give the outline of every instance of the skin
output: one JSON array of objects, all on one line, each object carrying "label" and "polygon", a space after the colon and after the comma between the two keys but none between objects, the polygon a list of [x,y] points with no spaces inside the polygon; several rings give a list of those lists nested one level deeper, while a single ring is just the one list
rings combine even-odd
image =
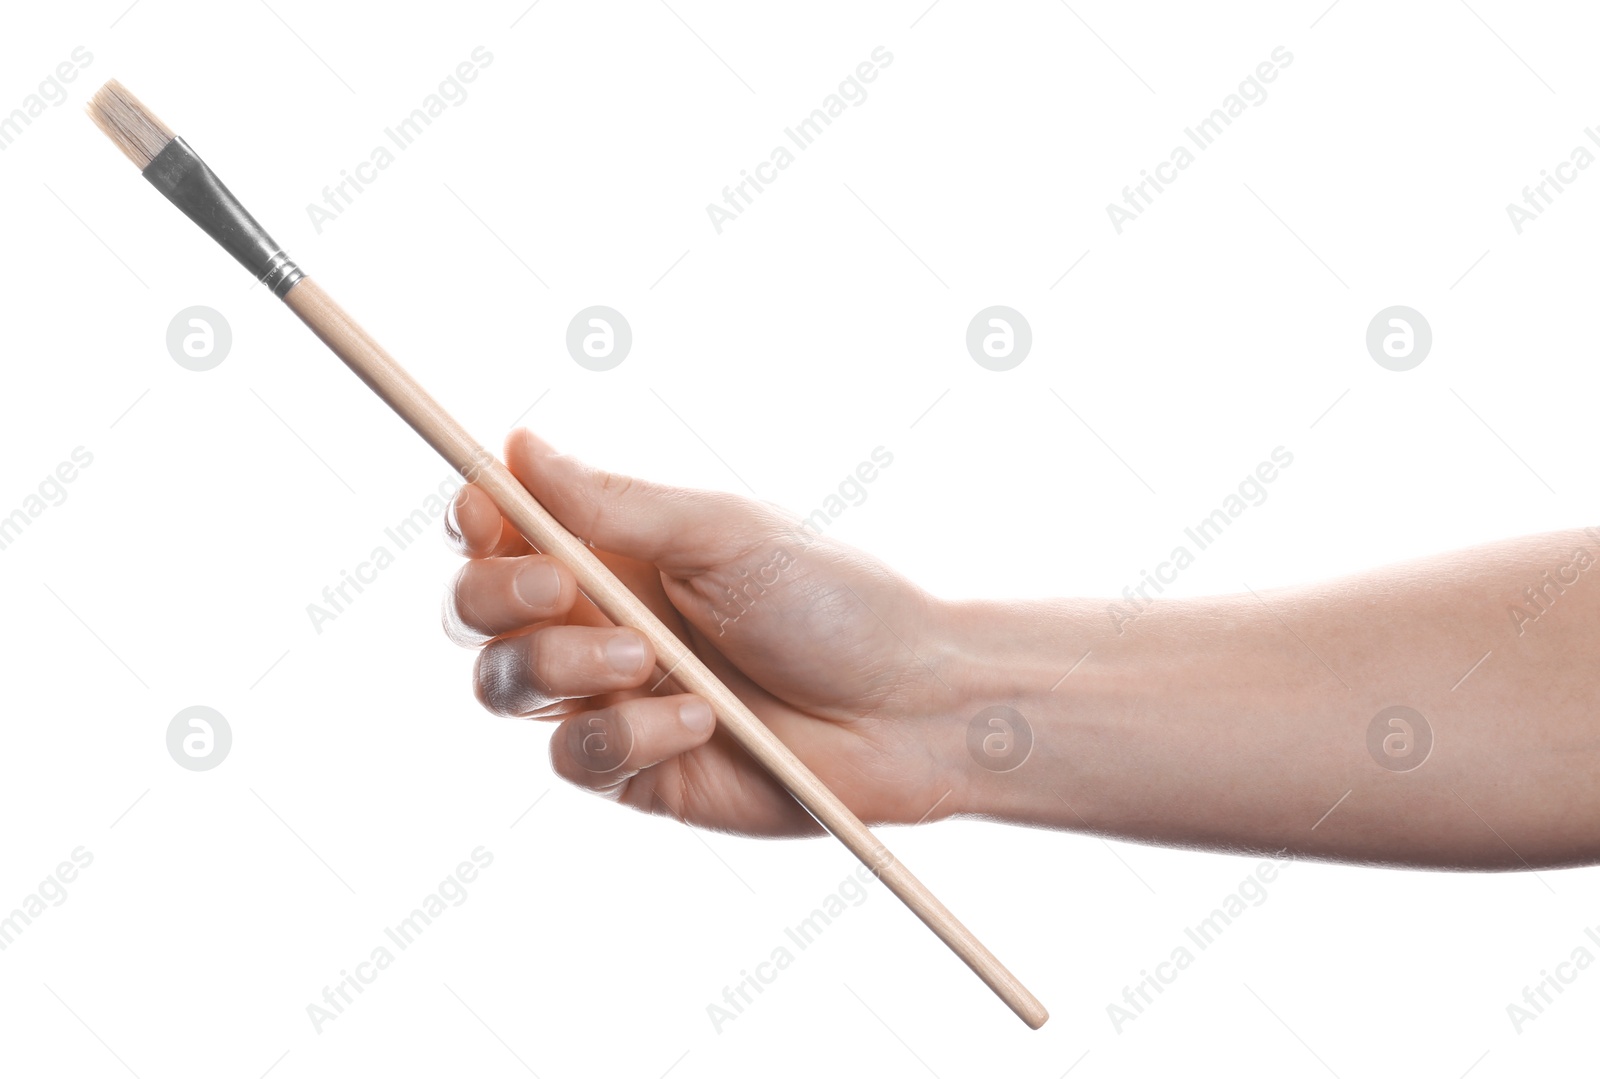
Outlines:
[{"label": "skin", "polygon": [[[606,562],[865,822],[911,824],[963,815],[1176,846],[1430,868],[1522,870],[1600,862],[1600,532],[1573,530],[1530,536],[1295,588],[1150,603],[1112,618],[1109,600],[949,601],[933,597],[867,554],[808,531],[781,509],[733,495],[670,487],[594,469],[519,429],[507,441],[506,463],[532,493]],[[634,630],[608,626],[561,563],[531,550],[482,492],[468,485],[451,505],[445,532],[466,563],[446,590],[446,633],[479,652],[473,688],[492,713],[559,722],[549,745],[555,772],[612,800],[704,827],[758,836],[817,835],[819,826],[716,726],[704,701],[662,680],[648,642]],[[1375,717],[1397,704],[1421,714],[1403,727]],[[997,705],[1015,710],[997,723],[978,714]]]}]

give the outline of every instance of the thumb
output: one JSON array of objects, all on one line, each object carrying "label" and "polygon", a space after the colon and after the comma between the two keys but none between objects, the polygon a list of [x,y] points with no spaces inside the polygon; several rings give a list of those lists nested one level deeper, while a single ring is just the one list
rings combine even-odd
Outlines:
[{"label": "thumb", "polygon": [[526,429],[516,429],[506,440],[506,461],[514,476],[570,531],[603,550],[653,563],[673,576],[690,576],[735,560],[780,530],[781,524],[766,505],[732,494],[675,487],[613,473],[560,453]]}]

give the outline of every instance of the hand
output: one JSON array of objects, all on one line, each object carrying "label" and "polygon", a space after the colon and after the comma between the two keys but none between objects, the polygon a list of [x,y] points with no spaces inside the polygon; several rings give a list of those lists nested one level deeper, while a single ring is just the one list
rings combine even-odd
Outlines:
[{"label": "hand", "polygon": [[[942,630],[943,605],[869,556],[803,529],[798,519],[766,504],[733,495],[675,488],[608,473],[556,452],[531,433],[518,429],[506,442],[506,460],[512,472],[557,519],[591,544],[602,561],[839,796],[867,822],[919,822],[956,783],[948,753],[962,753],[962,702],[936,672],[949,653]],[[445,630],[459,644],[480,649],[473,676],[478,700],[496,714],[561,721],[549,744],[554,770],[564,778],[640,810],[666,812],[695,825],[754,835],[803,835],[821,830],[785,790],[715,726],[706,701],[662,684],[652,647],[636,630],[610,627],[561,562],[533,551],[481,490],[469,485],[455,498],[445,524],[449,540],[469,561],[451,582],[445,601]]]}]

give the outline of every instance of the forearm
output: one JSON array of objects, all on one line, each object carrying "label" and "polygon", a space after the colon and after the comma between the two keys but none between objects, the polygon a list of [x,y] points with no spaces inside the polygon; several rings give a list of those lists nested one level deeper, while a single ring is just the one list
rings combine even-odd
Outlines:
[{"label": "forearm", "polygon": [[[952,605],[947,664],[970,715],[993,703],[1014,706],[1032,730],[1034,746],[1025,764],[1006,772],[974,753],[959,754],[952,811],[1154,842],[1411,865],[1513,869],[1600,861],[1600,561],[1600,544],[1582,531],[1523,538],[1311,586],[1213,598],[1158,601],[1115,621],[1105,601]],[[1423,719],[1386,723],[1394,705],[1414,709]]]}]

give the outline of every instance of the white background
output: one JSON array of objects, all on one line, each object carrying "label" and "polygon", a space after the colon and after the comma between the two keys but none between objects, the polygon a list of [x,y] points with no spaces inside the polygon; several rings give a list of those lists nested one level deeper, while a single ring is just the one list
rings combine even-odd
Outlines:
[{"label": "white background", "polygon": [[[520,415],[559,447],[659,480],[748,492],[808,514],[878,445],[895,459],[834,531],[948,596],[1112,595],[1134,582],[1280,444],[1295,463],[1175,588],[1185,594],[1262,589],[1508,536],[1593,522],[1594,261],[1600,170],[1589,170],[1519,235],[1504,210],[1598,123],[1594,12],[1574,3],[1127,5],[1059,2],[742,5],[704,0],[380,5],[114,2],[12,7],[0,43],[0,112],[17,106],[80,44],[93,62],[0,156],[4,220],[0,515],[15,509],[79,445],[94,461],[0,558],[6,636],[0,911],[20,902],[79,845],[94,862],[0,957],[0,1059],[16,1074],[645,1076],[1169,1074],[1204,1059],[1226,1074],[1507,1076],[1571,1070],[1589,1059],[1600,974],[1589,970],[1519,1035],[1505,1009],[1600,925],[1597,871],[1467,876],[1296,864],[1138,1020],[1117,1031],[1105,1010],[1248,874],[1256,861],[966,822],[892,831],[889,844],[1051,1007],[1051,1023],[1030,1033],[878,885],[720,1034],[705,1011],[853,869],[837,843],[744,841],[618,810],[551,777],[544,726],[483,715],[467,688],[471,659],[438,631],[438,600],[455,563],[435,534],[410,548],[320,634],[305,611],[449,472],[248,276],[152,192],[79,111],[99,82],[116,75],[195,145],[293,254],[490,446]],[[320,1034],[305,1010],[478,845],[495,859],[455,907]],[[894,58],[869,91],[719,236],[704,211],[881,44]],[[1294,56],[1269,91],[1119,236],[1105,210],[1280,45]],[[494,56],[469,92],[320,233],[305,211],[480,44]],[[595,374],[565,354],[566,322],[592,303],[624,312],[635,342],[621,367]],[[1435,336],[1425,363],[1395,374],[1366,354],[1366,323],[1393,303],[1423,311]],[[966,323],[992,303],[1024,312],[1035,342],[1021,366],[996,374],[966,354]],[[215,771],[187,772],[167,755],[167,723],[195,703],[226,715],[234,746]],[[231,323],[233,350],[214,371],[181,369],[164,343],[174,313],[200,303]],[[1503,610],[1483,611],[1484,649],[1508,629]]]}]

